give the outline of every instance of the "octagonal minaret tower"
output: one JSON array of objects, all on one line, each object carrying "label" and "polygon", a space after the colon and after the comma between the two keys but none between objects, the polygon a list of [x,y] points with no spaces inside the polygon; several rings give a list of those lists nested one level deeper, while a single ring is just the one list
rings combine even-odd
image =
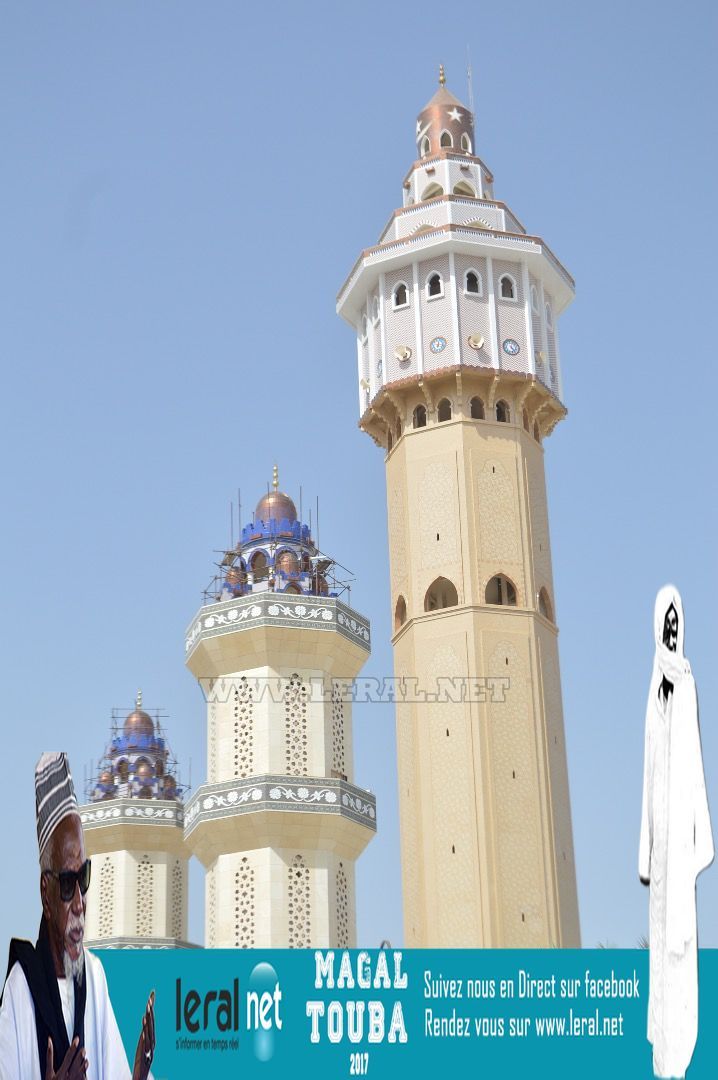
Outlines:
[{"label": "octagonal minaret tower", "polygon": [[354,784],[350,695],[352,683],[370,653],[369,623],[339,598],[345,588],[336,578],[334,561],[320,552],[290,497],[279,491],[276,467],[272,491],[262,497],[237,546],[222,554],[217,575],[188,631],[185,662],[200,682],[207,700],[208,744],[208,780],[195,793],[186,810],[186,841],[206,868],[206,945],[210,947],[347,947],[356,945],[354,862],[376,831],[375,796]]},{"label": "octagonal minaret tower", "polygon": [[138,691],[134,707],[122,721],[122,710],[113,710],[112,734],[97,776],[91,779],[87,790],[88,803],[79,808],[87,853],[92,859],[92,872],[86,916],[86,943],[93,948],[190,948],[187,939],[187,855],[184,844],[183,789],[179,782],[158,709],[152,715],[142,707],[142,694]]},{"label": "octagonal minaret tower", "polygon": [[[417,158],[403,183],[403,206],[393,213],[377,244],[363,251],[338,295],[338,311],[357,333],[360,426],[385,450],[396,675],[415,678],[418,692],[409,694],[396,707],[405,935],[408,946],[577,946],[580,938],[544,470],[544,441],[564,414],[556,321],[575,293],[572,278],[539,236],[529,235],[508,206],[494,197],[493,174],[476,154],[473,115],[446,89],[442,68],[438,91],[419,115],[416,130]],[[439,690],[438,701],[420,700]]]}]

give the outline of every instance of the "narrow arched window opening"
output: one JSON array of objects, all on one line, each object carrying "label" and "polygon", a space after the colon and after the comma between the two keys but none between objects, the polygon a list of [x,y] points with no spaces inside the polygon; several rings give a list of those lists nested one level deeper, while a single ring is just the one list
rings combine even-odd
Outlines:
[{"label": "narrow arched window opening", "polygon": [[402,434],[402,424],[400,419],[397,419],[395,427],[395,435],[397,442],[401,438]]},{"label": "narrow arched window opening", "polygon": [[424,137],[421,144],[421,148],[420,152],[422,157],[424,157],[428,155],[430,151],[430,141],[428,137]]},{"label": "narrow arched window opening", "polygon": [[465,279],[465,290],[466,294],[481,295],[482,290],[481,285],[481,280],[477,272],[473,270],[469,270],[466,274]]},{"label": "narrow arched window opening", "polygon": [[391,451],[393,447],[393,440],[391,430],[387,434],[387,451]]},{"label": "narrow arched window opening", "polygon": [[252,558],[250,564],[255,582],[266,579],[269,575],[269,566],[267,558],[263,552],[259,551]]},{"label": "narrow arched window opening", "polygon": [[530,293],[531,303],[531,307],[533,312],[539,314],[539,305],[537,289],[534,285],[531,285]]},{"label": "narrow arched window opening", "polygon": [[374,297],[372,305],[372,318],[375,323],[379,321],[380,315],[380,306],[379,301],[377,297]]},{"label": "narrow arched window opening", "polygon": [[541,440],[540,435],[540,429],[538,421],[535,421],[533,427],[533,435],[535,440],[540,443]]},{"label": "narrow arched window opening", "polygon": [[424,201],[444,195],[444,189],[437,182],[433,182],[425,189],[422,195],[422,201]]},{"label": "narrow arched window opening", "polygon": [[487,584],[485,594],[485,599],[487,604],[502,606],[517,606],[517,595],[515,585],[505,576],[500,574],[493,577]]},{"label": "narrow arched window opening", "polygon": [[523,426],[527,433],[530,429],[529,424],[529,418],[527,410],[524,407],[522,415]]},{"label": "narrow arched window opening", "polygon": [[395,631],[398,631],[401,627],[406,622],[407,614],[406,602],[403,596],[400,595],[397,601],[395,609],[394,626]]},{"label": "narrow arched window opening", "polygon": [[441,133],[440,140],[440,146],[443,148],[453,148],[453,138],[450,132],[445,130]]},{"label": "narrow arched window opening", "polygon": [[452,582],[443,577],[439,577],[432,584],[427,591],[425,596],[424,607],[424,611],[432,611],[458,605],[458,596],[456,588]]},{"label": "narrow arched window opening", "polygon": [[450,400],[445,398],[439,402],[437,410],[438,416],[438,421],[442,422],[450,420],[452,417],[452,406]]},{"label": "narrow arched window opening", "polygon": [[441,275],[437,273],[430,275],[427,281],[427,293],[428,297],[443,296],[443,283]]},{"label": "narrow arched window opening", "polygon": [[549,329],[553,329],[553,318],[551,306],[549,303],[546,303],[545,308],[545,317],[547,326]]},{"label": "narrow arched window opening", "polygon": [[366,341],[368,334],[368,320],[366,314],[362,318],[362,327],[361,332],[362,340]]},{"label": "narrow arched window opening", "polygon": [[472,185],[465,181],[460,181],[453,187],[453,194],[459,196],[475,198],[476,194],[475,190]]},{"label": "narrow arched window opening", "polygon": [[510,411],[508,403],[503,400],[499,400],[496,404],[495,409],[496,421],[504,423],[510,423]]},{"label": "narrow arched window opening", "polygon": [[472,419],[479,419],[483,420],[485,417],[484,405],[482,400],[478,397],[473,397],[470,402],[470,414]]},{"label": "narrow arched window opening", "polygon": [[461,137],[461,147],[463,151],[470,154],[472,150],[471,143],[470,139],[467,133],[463,133]]},{"label": "narrow arched window opening", "polygon": [[408,293],[406,283],[400,282],[395,286],[393,293],[393,307],[398,308],[406,306],[408,303]]},{"label": "narrow arched window opening", "polygon": [[416,406],[413,412],[413,428],[416,429],[425,427],[427,422],[427,416],[426,407],[420,404]]},{"label": "narrow arched window opening", "polygon": [[554,622],[553,610],[550,598],[546,588],[542,587],[539,592],[539,610],[542,615],[550,621]]},{"label": "narrow arched window opening", "polygon": [[515,299],[516,297],[515,283],[511,277],[507,275],[503,275],[500,280],[500,294],[502,298],[511,299]]}]

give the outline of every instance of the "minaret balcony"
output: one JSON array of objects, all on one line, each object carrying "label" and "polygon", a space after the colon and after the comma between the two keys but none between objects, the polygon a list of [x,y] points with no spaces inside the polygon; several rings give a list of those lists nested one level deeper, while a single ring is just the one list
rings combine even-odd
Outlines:
[{"label": "minaret balcony", "polygon": [[86,852],[91,856],[108,852],[139,849],[185,855],[183,833],[185,809],[178,801],[130,798],[117,798],[79,806],[78,811],[82,823]]},{"label": "minaret balcony", "polygon": [[330,850],[345,858],[357,858],[376,832],[376,800],[373,794],[343,780],[335,778],[266,774],[257,776],[201,786],[197,789],[185,810],[185,836],[187,847],[208,867],[219,855],[265,847],[299,847],[307,849]]},{"label": "minaret balcony", "polygon": [[309,667],[319,667],[340,677],[354,677],[362,667],[370,651],[370,630],[368,620],[336,598],[292,595],[270,591],[262,594],[252,594],[202,606],[186,632],[185,649],[187,666],[197,678],[212,678],[254,667],[275,663],[304,664]]}]

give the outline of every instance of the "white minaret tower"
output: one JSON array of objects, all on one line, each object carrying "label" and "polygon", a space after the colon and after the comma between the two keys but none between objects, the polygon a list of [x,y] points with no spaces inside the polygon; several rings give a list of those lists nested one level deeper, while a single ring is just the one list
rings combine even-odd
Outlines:
[{"label": "white minaret tower", "polygon": [[142,706],[142,694],[138,691],[134,707],[119,725],[117,710],[113,710],[113,733],[97,777],[90,783],[88,804],[79,807],[87,855],[93,859],[86,920],[86,945],[95,948],[192,948],[187,941],[187,853],[184,846],[182,790],[178,782],[158,710],[153,717]]},{"label": "white minaret tower", "polygon": [[279,491],[275,466],[273,490],[259,500],[253,521],[242,530],[239,545],[222,555],[219,577],[186,634],[186,661],[207,697],[208,737],[208,781],[195,792],[186,809],[186,843],[206,868],[206,945],[210,947],[348,947],[356,945],[354,862],[376,831],[375,796],[353,784],[350,689],[370,652],[369,623],[338,597],[343,590],[334,577],[334,562],[319,551],[290,498]]},{"label": "white minaret tower", "polygon": [[413,678],[418,690],[396,707],[405,936],[408,946],[578,946],[579,927],[544,469],[544,441],[564,414],[556,321],[574,295],[574,281],[540,237],[529,234],[506,204],[494,198],[493,175],[475,152],[473,116],[447,89],[441,68],[439,89],[417,118],[417,158],[403,183],[403,206],[393,213],[377,244],[363,251],[338,295],[338,311],[357,332],[360,426],[385,450],[396,676]]}]

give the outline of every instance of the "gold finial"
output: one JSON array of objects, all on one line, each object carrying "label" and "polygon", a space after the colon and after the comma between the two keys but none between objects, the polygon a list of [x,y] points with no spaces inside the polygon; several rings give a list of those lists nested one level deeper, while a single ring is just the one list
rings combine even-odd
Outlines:
[{"label": "gold finial", "polygon": [[139,688],[136,695],[135,704],[136,709],[141,709],[142,705],[142,692]]},{"label": "gold finial", "polygon": [[439,64],[439,85],[444,86],[446,82],[445,72],[443,64]]},{"label": "gold finial", "polygon": [[272,479],[273,489],[277,492],[279,484],[278,477],[278,466],[275,464],[273,467],[273,481]]}]

